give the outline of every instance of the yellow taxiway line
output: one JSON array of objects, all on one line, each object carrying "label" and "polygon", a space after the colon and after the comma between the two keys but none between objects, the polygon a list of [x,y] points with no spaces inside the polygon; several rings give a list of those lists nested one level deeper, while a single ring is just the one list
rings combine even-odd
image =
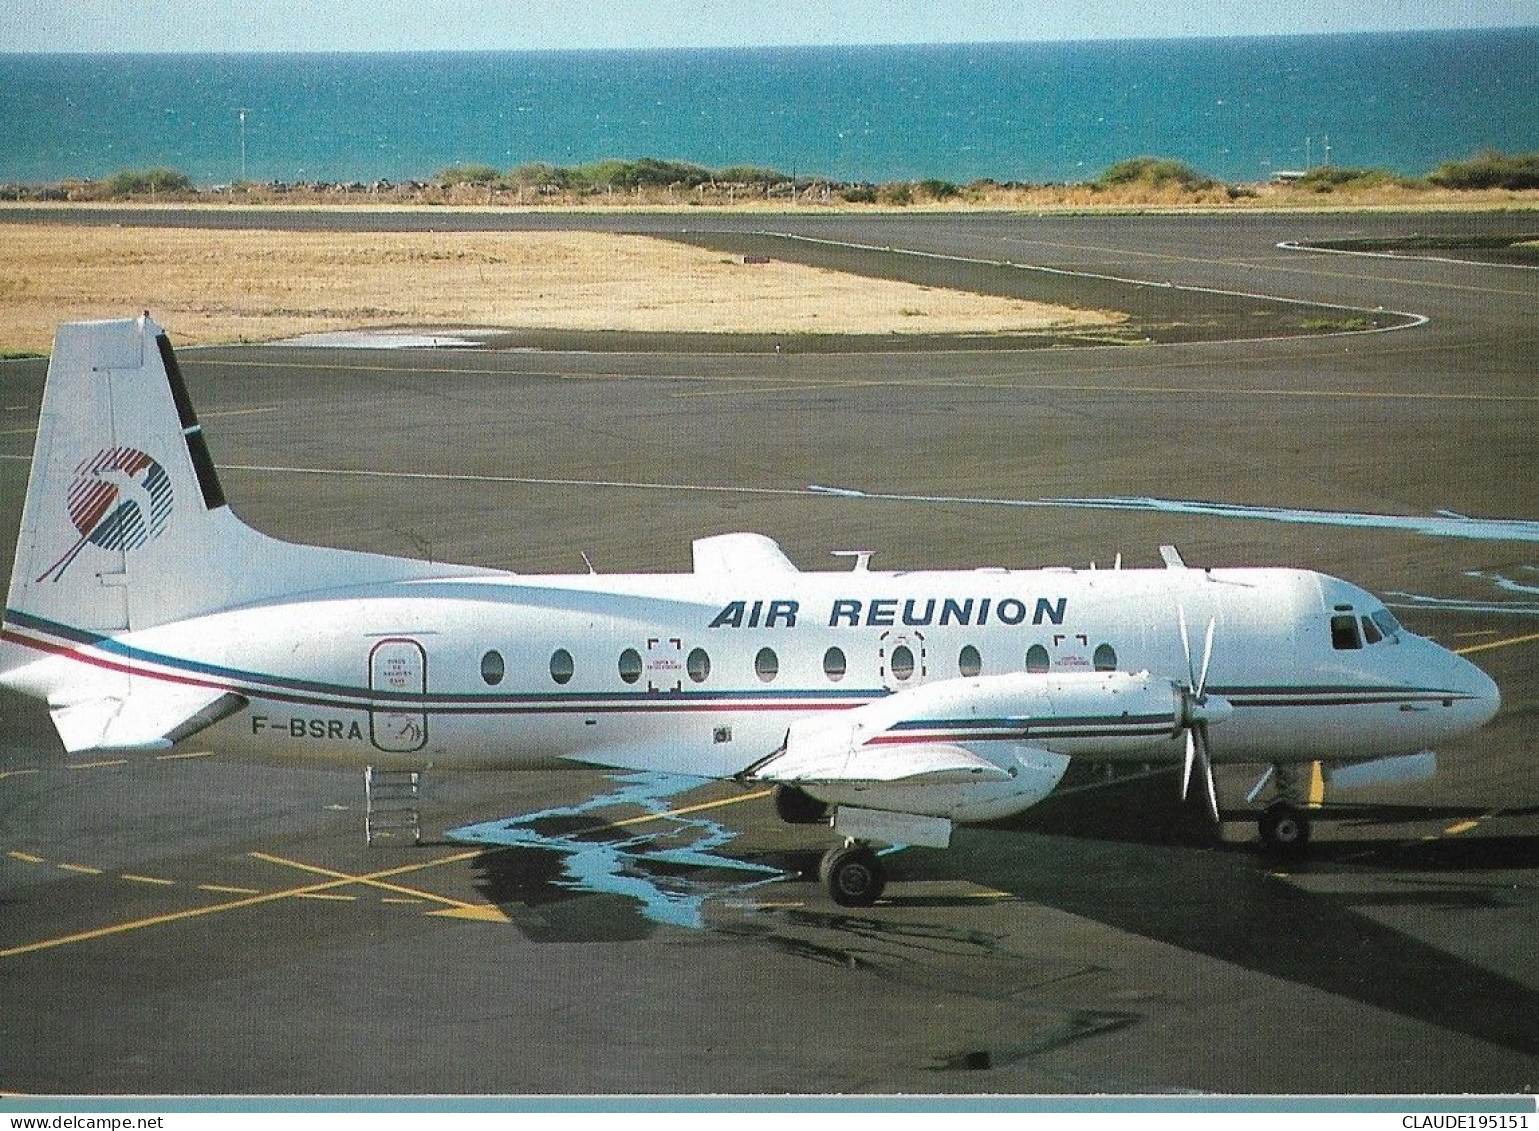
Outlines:
[{"label": "yellow taxiway line", "polygon": [[[158,926],[275,902],[282,899],[323,897],[337,889],[359,883],[400,893],[415,899],[448,904],[443,910],[427,913],[435,916],[508,922],[506,915],[493,904],[472,904],[401,885],[386,883],[393,878],[436,867],[475,859],[489,849],[478,848],[363,874],[344,873],[263,853],[251,852],[252,857],[329,877],[315,883],[127,921],[53,938],[0,949],[0,960]],[[768,796],[771,790],[762,790],[654,814],[646,814],[619,822],[625,826],[722,807]],[[11,851],[10,856],[27,860],[27,855]]]},{"label": "yellow taxiway line", "polygon": [[429,914],[490,921],[509,922],[508,917],[493,904],[475,904],[440,895],[436,893],[392,883],[367,876],[359,876],[262,852],[249,852],[249,856],[258,860],[336,879],[340,881],[360,883],[419,901],[437,902],[447,905],[448,910]]},{"label": "yellow taxiway line", "polygon": [[1539,641],[1539,632],[1523,635],[1490,642],[1466,646],[1453,650],[1462,656],[1514,645]]}]

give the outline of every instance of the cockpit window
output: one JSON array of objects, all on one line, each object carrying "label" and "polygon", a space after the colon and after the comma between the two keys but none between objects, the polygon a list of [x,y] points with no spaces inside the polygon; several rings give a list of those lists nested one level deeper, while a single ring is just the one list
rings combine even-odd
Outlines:
[{"label": "cockpit window", "polygon": [[1359,634],[1357,618],[1350,614],[1340,614],[1330,617],[1332,645],[1335,650],[1354,650],[1363,648],[1362,640]]},{"label": "cockpit window", "polygon": [[1388,610],[1382,608],[1370,614],[1371,619],[1383,633],[1384,638],[1393,643],[1398,643],[1402,627],[1395,616]]},{"label": "cockpit window", "polygon": [[1383,638],[1383,634],[1375,622],[1365,614],[1361,619],[1361,623],[1364,639],[1367,645],[1371,646],[1380,642]]}]

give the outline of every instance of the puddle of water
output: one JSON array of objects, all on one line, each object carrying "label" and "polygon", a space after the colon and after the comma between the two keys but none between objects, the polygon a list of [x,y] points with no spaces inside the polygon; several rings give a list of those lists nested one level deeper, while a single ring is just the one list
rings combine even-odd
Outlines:
[{"label": "puddle of water", "polygon": [[[456,828],[446,834],[450,839],[466,843],[541,849],[561,854],[563,871],[554,883],[572,890],[624,896],[637,902],[643,916],[655,922],[698,929],[704,926],[703,905],[707,898],[729,892],[740,893],[784,877],[782,870],[715,854],[737,836],[735,832],[703,815],[669,816],[672,798],[707,784],[707,779],[659,773],[631,773],[610,776],[615,789],[575,804]],[[597,815],[606,810],[638,807],[658,817],[632,832],[627,826]],[[693,875],[703,869],[752,875],[755,879],[727,884]]]}]

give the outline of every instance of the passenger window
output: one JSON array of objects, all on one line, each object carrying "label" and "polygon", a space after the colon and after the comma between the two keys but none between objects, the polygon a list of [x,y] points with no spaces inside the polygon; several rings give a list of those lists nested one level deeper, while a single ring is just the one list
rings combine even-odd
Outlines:
[{"label": "passenger window", "polygon": [[503,658],[500,653],[494,650],[490,650],[483,655],[480,665],[480,671],[483,681],[490,686],[495,686],[503,680],[505,673],[505,666]]},{"label": "passenger window", "polygon": [[634,648],[629,648],[623,651],[619,659],[618,669],[621,679],[628,684],[633,684],[638,681],[642,673],[642,661],[639,653]]},{"label": "passenger window", "polygon": [[554,651],[550,663],[550,672],[553,680],[558,684],[564,685],[572,679],[574,671],[574,663],[571,655],[565,648]]},{"label": "passenger window", "polygon": [[1365,615],[1361,618],[1361,622],[1364,638],[1367,645],[1371,646],[1378,643],[1383,639],[1383,635],[1374,621]]},{"label": "passenger window", "polygon": [[767,683],[772,682],[778,674],[778,657],[772,648],[764,647],[758,652],[755,658],[755,672],[761,681]]},{"label": "passenger window", "polygon": [[1363,647],[1358,631],[1358,622],[1356,617],[1348,614],[1331,616],[1330,622],[1332,645],[1335,650],[1355,650]]},{"label": "passenger window", "polygon": [[976,647],[971,645],[966,645],[960,651],[958,662],[960,674],[965,677],[972,677],[980,674],[982,667],[981,655]]},{"label": "passenger window", "polygon": [[913,675],[915,664],[913,652],[908,646],[900,644],[893,649],[890,658],[890,667],[893,677],[899,681],[906,681]]},{"label": "passenger window", "polygon": [[686,669],[690,679],[694,682],[699,683],[703,682],[708,678],[711,668],[711,663],[708,655],[704,649],[696,648],[689,653],[686,662]]},{"label": "passenger window", "polygon": [[844,677],[847,670],[847,664],[845,655],[839,647],[830,647],[826,652],[823,659],[823,669],[828,679],[832,682],[840,682]]},{"label": "passenger window", "polygon": [[1115,649],[1108,643],[1103,643],[1096,648],[1093,654],[1093,664],[1094,670],[1100,672],[1113,671],[1117,670],[1117,657]]},{"label": "passenger window", "polygon": [[1047,650],[1042,644],[1034,644],[1028,650],[1026,656],[1026,671],[1033,673],[1046,673],[1049,669],[1050,662]]}]

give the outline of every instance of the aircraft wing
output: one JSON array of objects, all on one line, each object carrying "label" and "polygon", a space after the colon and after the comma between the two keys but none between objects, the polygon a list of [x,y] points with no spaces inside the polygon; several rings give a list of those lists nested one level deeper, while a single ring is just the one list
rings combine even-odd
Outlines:
[{"label": "aircraft wing", "polygon": [[983,781],[1009,780],[1009,772],[957,745],[941,743],[918,743],[896,748],[853,748],[837,739],[830,741],[800,741],[759,764],[747,775],[755,780],[792,784],[962,784]]},{"label": "aircraft wing", "polygon": [[910,688],[856,708],[801,718],[792,723],[781,748],[738,774],[741,779],[801,784],[879,784],[950,785],[1011,780],[1021,750],[1093,756],[1123,755],[1168,744],[1180,732],[1180,696],[1171,683],[1144,672],[1022,673],[940,680]]},{"label": "aircraft wing", "polygon": [[201,687],[186,687],[157,683],[140,683],[125,696],[106,696],[74,703],[51,705],[51,716],[67,752],[74,754],[92,751],[142,751],[166,749],[246,707],[248,700],[236,693]]}]

